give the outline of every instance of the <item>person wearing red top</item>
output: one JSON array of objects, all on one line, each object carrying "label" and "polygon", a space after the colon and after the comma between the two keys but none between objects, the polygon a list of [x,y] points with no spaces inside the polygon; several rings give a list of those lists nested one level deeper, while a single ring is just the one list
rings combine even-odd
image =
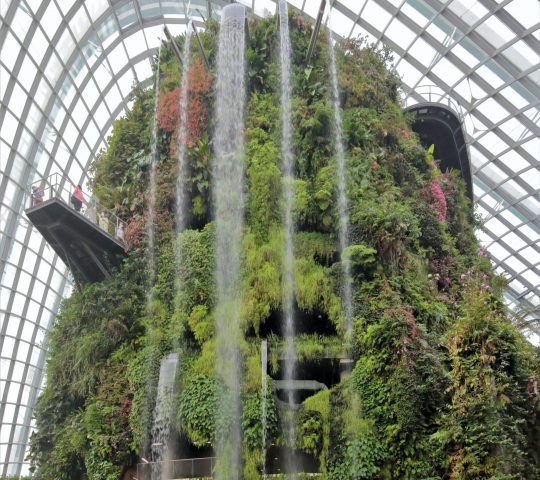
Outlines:
[{"label": "person wearing red top", "polygon": [[81,185],[77,185],[72,195],[71,196],[71,202],[73,205],[74,209],[78,212],[80,212],[82,205],[84,199]]}]

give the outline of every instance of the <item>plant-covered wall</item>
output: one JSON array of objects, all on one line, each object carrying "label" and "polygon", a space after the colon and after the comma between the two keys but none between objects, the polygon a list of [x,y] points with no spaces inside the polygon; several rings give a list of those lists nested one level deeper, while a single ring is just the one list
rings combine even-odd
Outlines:
[{"label": "plant-covered wall", "polygon": [[[309,65],[305,60],[312,27],[295,9],[289,14],[293,60],[293,118],[296,171],[294,208],[295,222],[295,302],[304,327],[295,340],[299,360],[324,364],[324,359],[349,355],[354,363],[350,375],[304,400],[297,413],[295,445],[289,445],[279,421],[283,414],[272,379],[266,400],[268,444],[295,448],[318,458],[322,478],[419,480],[536,479],[540,473],[540,411],[537,389],[540,356],[509,321],[502,299],[504,280],[493,273],[489,260],[473,235],[478,225],[458,172],[441,173],[431,152],[422,148],[403,115],[398,95],[399,79],[392,70],[390,54],[354,39],[338,43],[337,56],[347,162],[351,244],[345,253],[351,260],[355,306],[352,345],[346,345],[341,300],[341,271],[337,239],[338,221],[327,37],[323,31]],[[93,188],[100,202],[127,220],[128,258],[110,280],[84,287],[65,300],[51,335],[46,387],[36,409],[37,430],[32,436],[30,457],[37,480],[114,480],[148,453],[160,362],[165,353],[180,353],[174,428],[180,441],[193,448],[208,448],[216,439],[215,411],[222,409],[215,371],[212,188],[209,170],[212,160],[214,66],[218,25],[210,20],[201,38],[212,69],[207,70],[193,41],[189,81],[186,197],[189,211],[188,228],[176,238],[174,221],[176,158],[181,68],[168,43],[161,50],[156,220],[157,276],[148,305],[146,222],[154,91],[134,89],[132,109],[115,123],[108,145],[93,164]],[[260,478],[262,453],[260,344],[263,338],[269,341],[269,377],[279,376],[282,255],[281,174],[279,108],[279,42],[276,18],[250,19],[247,50],[248,94],[245,135],[246,213],[243,243],[244,321],[241,345],[243,372],[243,479]],[[182,251],[182,268],[175,272],[175,249]],[[175,295],[176,274],[184,287]]]}]

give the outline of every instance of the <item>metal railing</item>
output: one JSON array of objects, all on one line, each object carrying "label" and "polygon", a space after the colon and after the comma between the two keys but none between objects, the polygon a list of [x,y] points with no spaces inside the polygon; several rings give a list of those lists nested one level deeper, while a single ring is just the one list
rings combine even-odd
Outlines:
[{"label": "metal railing", "polygon": [[41,179],[34,182],[29,186],[29,208],[51,199],[58,199],[72,208],[102,230],[121,242],[125,242],[124,233],[125,233],[127,224],[112,212],[104,207],[92,196],[81,190],[82,197],[82,201],[78,202],[72,197],[76,187],[67,178],[55,173],[46,178]]},{"label": "metal railing", "polygon": [[137,465],[137,480],[152,480],[152,478],[168,479],[205,478],[212,478],[216,457],[202,457],[198,458],[170,460],[166,461],[141,463]]},{"label": "metal railing", "polygon": [[[408,93],[407,98],[415,94],[422,96],[427,102],[441,104],[447,106],[456,116],[462,125],[466,114],[468,113],[458,102],[451,98],[449,94],[438,87],[431,85],[420,85],[415,88],[415,90]],[[414,108],[414,105],[410,106]]]}]

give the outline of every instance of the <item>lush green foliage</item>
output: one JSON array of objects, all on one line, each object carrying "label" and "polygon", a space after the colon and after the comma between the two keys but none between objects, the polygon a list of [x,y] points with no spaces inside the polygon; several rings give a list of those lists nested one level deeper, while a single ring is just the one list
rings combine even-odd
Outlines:
[{"label": "lush green foliage", "polygon": [[[328,65],[328,40],[322,31],[311,64],[304,62],[312,28],[301,14],[291,9],[290,20],[293,59],[295,167],[295,301],[302,328],[294,342],[299,362],[323,370],[328,363],[349,357],[354,366],[349,376],[306,398],[297,412],[295,447],[319,459],[322,479],[414,480],[533,479],[540,474],[540,410],[537,391],[539,356],[508,320],[501,300],[504,280],[496,276],[473,234],[477,224],[458,172],[441,173],[431,152],[421,147],[403,115],[398,100],[399,78],[392,72],[389,52],[365,45],[360,39],[343,41],[336,50],[342,99],[352,242],[346,250],[353,276],[355,312],[353,336],[345,340],[340,294],[342,285],[337,236],[336,180]],[[180,68],[169,44],[162,48],[158,143],[160,159],[157,175],[157,275],[149,303],[144,257],[147,188],[153,91],[134,90],[132,111],[115,122],[108,149],[99,155],[94,166],[94,191],[102,203],[129,219],[128,238],[131,252],[122,269],[106,282],[85,287],[65,301],[52,333],[46,388],[38,403],[30,457],[38,479],[114,479],[148,452],[160,362],[165,353],[178,352],[180,357],[174,429],[190,448],[210,447],[225,425],[216,424],[216,411],[225,412],[215,371],[213,246],[215,234],[211,220],[212,102],[213,70],[206,72],[193,45],[190,78],[188,165],[186,176],[187,229],[176,238],[174,221],[176,152]],[[267,412],[267,445],[287,446],[281,423],[286,415],[269,376],[267,398],[261,398],[260,340],[269,340],[268,374],[276,379],[282,367],[283,341],[280,335],[283,231],[281,209],[278,33],[275,18],[249,20],[250,39],[246,53],[249,79],[245,134],[246,214],[243,244],[243,336],[238,345],[243,358],[242,411],[244,479],[260,477],[263,401]],[[201,40],[214,69],[218,25],[210,20]],[[180,269],[175,269],[175,258],[182,258]]]}]

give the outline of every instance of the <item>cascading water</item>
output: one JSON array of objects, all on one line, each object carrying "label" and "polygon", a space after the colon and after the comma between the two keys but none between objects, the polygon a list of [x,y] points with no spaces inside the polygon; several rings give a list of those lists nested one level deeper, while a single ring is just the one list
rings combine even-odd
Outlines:
[{"label": "cascading water", "polygon": [[293,244],[294,228],[293,219],[294,179],[294,161],[292,151],[291,93],[291,52],[288,19],[287,1],[280,0],[279,5],[281,83],[281,85],[282,161],[285,235],[284,242],[283,263],[282,298],[284,318],[285,363],[284,378],[286,382],[288,403],[291,408],[287,420],[286,429],[290,448],[287,458],[287,470],[293,472],[295,468],[292,451],[295,437],[295,422],[293,406],[293,393],[292,382],[294,378],[296,367],[296,354],[294,344],[294,251]]},{"label": "cascading water", "polygon": [[169,452],[170,426],[173,418],[174,406],[174,384],[178,362],[178,358],[177,354],[173,353],[164,357],[161,363],[159,377],[156,404],[154,414],[154,421],[151,432],[152,438],[151,452],[152,456],[151,476],[151,480],[161,480],[166,478],[166,468],[163,467],[169,459]]},{"label": "cascading water", "polygon": [[212,168],[215,221],[215,272],[217,299],[215,318],[217,365],[217,373],[223,392],[216,420],[216,450],[217,458],[216,479],[232,480],[240,478],[241,466],[241,376],[239,347],[242,335],[240,330],[241,308],[241,279],[240,275],[242,234],[244,209],[244,147],[245,71],[245,7],[237,3],[225,6],[222,11],[217,60],[216,85],[216,128],[214,138],[214,157]]},{"label": "cascading water", "polygon": [[268,389],[267,373],[268,351],[268,347],[267,340],[263,340],[261,343],[261,409],[262,443],[261,452],[262,462],[262,479],[266,480],[266,459],[267,437],[267,403],[266,405]]},{"label": "cascading water", "polygon": [[149,267],[149,274],[148,305],[150,306],[152,302],[152,294],[156,272],[155,245],[155,215],[156,193],[156,172],[159,161],[159,155],[157,142],[158,126],[157,112],[158,112],[159,99],[160,63],[162,43],[160,41],[157,58],[157,64],[155,76],[155,98],[151,138],[151,146],[150,151],[151,161],[149,181],[149,193],[147,219],[146,223],[147,237],[147,255]]},{"label": "cascading water", "polygon": [[350,264],[350,260],[348,256],[344,254],[345,250],[349,245],[349,224],[348,199],[346,185],[346,167],[345,154],[343,142],[342,121],[340,106],[339,92],[334,44],[332,40],[332,36],[330,31],[329,36],[329,46],[332,89],[334,143],[337,169],[338,189],[339,236],[339,242],[342,271],[342,305],[345,321],[346,340],[350,343],[352,335],[353,302],[352,291],[352,280]]},{"label": "cascading water", "polygon": [[[353,284],[350,265],[350,258],[344,253],[349,244],[349,225],[348,200],[346,180],[346,167],[345,152],[343,143],[342,120],[340,105],[335,48],[332,37],[331,22],[331,8],[328,19],[330,24],[328,39],[330,59],[330,70],[332,89],[332,98],[334,119],[333,123],[335,152],[337,168],[338,186],[339,239],[340,255],[342,271],[342,307],[345,319],[345,332],[347,341],[351,346],[353,331],[353,301],[352,288]],[[356,417],[360,416],[360,408],[358,396],[351,388],[350,396],[352,416]],[[354,453],[353,464],[357,463],[359,460]]]},{"label": "cascading water", "polygon": [[[191,20],[187,26],[182,57],[182,74],[179,103],[179,123],[177,135],[177,167],[176,190],[176,214],[175,219],[177,236],[183,231],[186,223],[185,218],[185,192],[186,158],[187,126],[188,89],[189,83],[190,53],[190,44],[192,32],[192,27]],[[177,272],[181,265],[181,255],[177,249]]]}]

